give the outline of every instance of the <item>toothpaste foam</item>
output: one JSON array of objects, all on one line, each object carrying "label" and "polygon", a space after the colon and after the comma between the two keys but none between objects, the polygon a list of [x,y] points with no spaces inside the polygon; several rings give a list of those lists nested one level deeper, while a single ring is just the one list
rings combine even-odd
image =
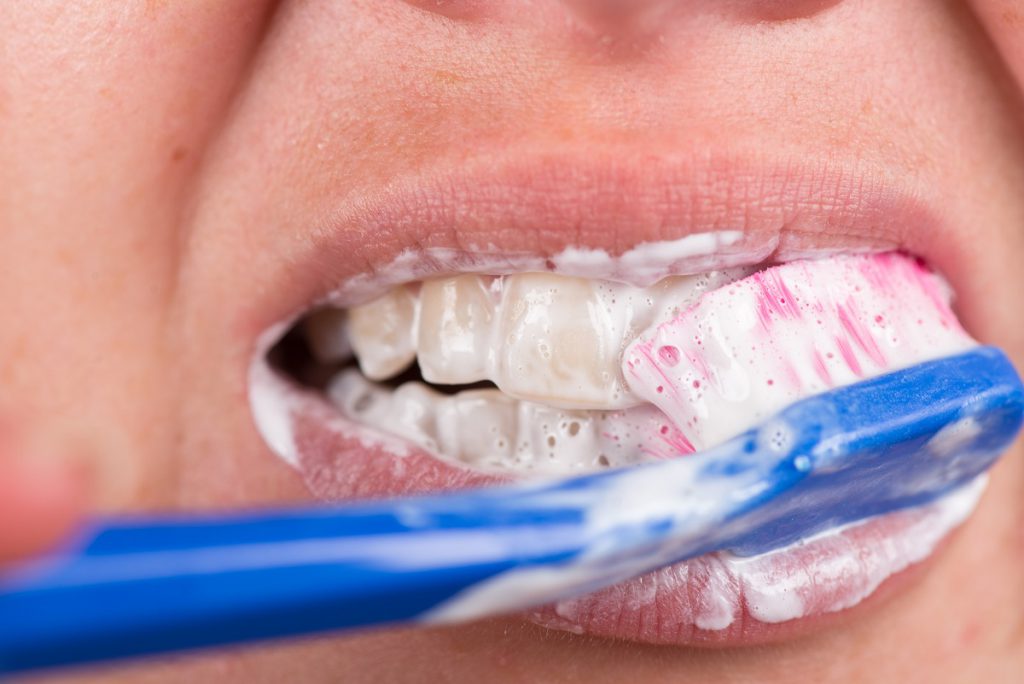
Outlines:
[{"label": "toothpaste foam", "polygon": [[698,450],[717,444],[803,398],[924,361],[960,352],[976,344],[961,327],[949,306],[950,294],[943,281],[918,261],[900,254],[838,256],[824,260],[795,262],[773,267],[703,295],[697,303],[671,320],[641,334],[626,351],[623,360],[623,373],[632,392],[660,408]]}]

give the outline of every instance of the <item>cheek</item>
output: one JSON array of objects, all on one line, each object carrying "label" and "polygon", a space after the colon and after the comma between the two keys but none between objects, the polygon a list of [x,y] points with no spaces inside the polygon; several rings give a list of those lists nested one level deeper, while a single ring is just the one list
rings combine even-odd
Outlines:
[{"label": "cheek", "polygon": [[0,123],[5,135],[0,155],[0,205],[14,209],[0,231],[0,298],[4,303],[4,325],[0,328],[0,391],[39,422],[42,432],[55,432],[68,425],[94,456],[98,506],[122,507],[169,496],[175,435],[176,378],[173,367],[178,351],[169,340],[179,258],[185,239],[181,216],[199,159],[259,31],[265,3],[232,2],[215,9],[148,3],[125,7],[92,6],[57,12],[38,5],[13,5],[4,9],[0,40],[18,60],[19,68],[9,72]]},{"label": "cheek", "polygon": [[973,8],[984,29],[991,39],[998,52],[1016,83],[1019,91],[1024,92],[1024,6],[1015,0],[971,0],[970,4]]}]

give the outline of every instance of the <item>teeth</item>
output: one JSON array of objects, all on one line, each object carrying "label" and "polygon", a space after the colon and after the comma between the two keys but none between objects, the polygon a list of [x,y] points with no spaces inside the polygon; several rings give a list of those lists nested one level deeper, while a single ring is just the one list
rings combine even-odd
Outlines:
[{"label": "teeth", "polygon": [[418,383],[406,383],[394,391],[369,381],[359,372],[353,369],[347,369],[336,376],[327,388],[327,395],[342,413],[359,422],[402,437],[425,448],[437,450],[436,432],[434,422],[434,393],[425,386]]},{"label": "teeth", "polygon": [[[565,473],[624,466],[693,451],[686,437],[655,407],[642,402],[626,388],[621,369],[623,351],[644,329],[681,314],[704,292],[742,277],[746,272],[730,271],[695,277],[671,277],[645,289],[622,284],[535,273],[496,278],[469,275],[425,281],[417,291],[404,286],[371,303],[349,310],[347,318],[332,310],[319,313],[307,323],[306,332],[318,358],[335,358],[347,352],[338,340],[347,336],[363,372],[344,370],[327,390],[342,412],[361,423],[397,435],[441,457],[484,470],[547,473]],[[393,391],[370,382],[395,376],[416,358],[426,381],[458,385],[491,379],[501,390],[464,391],[452,396],[439,394],[420,382],[405,383]]]},{"label": "teeth", "polygon": [[543,274],[527,274],[505,277],[502,282],[501,304],[493,337],[498,351],[492,353],[490,378],[505,392],[517,397],[562,407],[612,409],[632,407],[643,403],[628,388],[621,373],[620,362],[624,349],[640,332],[656,322],[671,319],[694,302],[704,292],[747,275],[747,270],[715,271],[698,277],[669,277],[646,289],[622,284]]},{"label": "teeth", "polygon": [[551,462],[560,461],[559,468],[571,470],[592,469],[600,465],[599,460],[604,447],[597,430],[598,421],[593,412],[561,410],[553,407],[531,402],[519,402],[519,445],[529,445],[529,449],[520,454],[520,463],[526,455],[529,460],[523,465],[539,470],[552,469]]},{"label": "teeth", "polygon": [[351,368],[340,373],[332,380],[327,393],[337,407],[347,415],[372,420],[372,417],[388,409],[384,404],[390,402],[390,393],[383,388],[367,381],[363,375]]},{"label": "teeth", "polygon": [[612,413],[562,409],[515,399],[497,390],[472,390],[449,396],[438,393],[417,382],[405,383],[394,391],[371,382],[353,368],[339,373],[327,389],[328,396],[344,415],[360,423],[403,438],[447,460],[493,472],[532,472],[538,474],[568,473],[624,466],[685,453],[688,448],[679,444],[661,412],[652,406],[646,405]]},{"label": "teeth", "polygon": [[496,336],[501,350],[492,378],[501,389],[511,395],[559,406],[584,407],[618,407],[629,404],[631,399],[625,391],[617,365],[621,342],[621,326],[610,314],[590,281],[544,274],[524,274],[504,278],[503,305]]},{"label": "teeth", "polygon": [[346,312],[340,309],[332,308],[325,308],[315,312],[303,321],[303,332],[309,344],[312,353],[316,360],[322,363],[331,363],[348,359],[352,354],[352,347],[350,342]]},{"label": "teeth", "polygon": [[397,287],[382,297],[365,305],[353,308],[349,312],[349,338],[363,372],[369,379],[380,380],[398,374],[412,363],[416,356],[415,337],[416,300],[407,287]]},{"label": "teeth", "polygon": [[492,280],[472,275],[457,276],[424,282],[420,291],[420,306],[418,359],[423,377],[430,382],[446,384],[470,383],[486,379],[493,346],[490,341],[495,306],[487,287]]},{"label": "teeth", "polygon": [[[539,273],[494,277],[467,275],[424,282],[417,291],[405,286],[344,316],[336,310],[320,312],[307,321],[305,332],[318,359],[343,359],[346,330],[365,377],[351,368],[337,376],[328,392],[343,413],[362,423],[402,437],[439,456],[486,470],[546,473],[567,473],[673,457],[715,445],[802,397],[973,345],[950,310],[942,281],[911,259],[891,254],[788,263],[751,275],[753,269],[712,272],[696,277],[669,277],[648,288]],[[417,357],[426,381],[458,385],[491,379],[500,390],[464,391],[452,396],[437,393],[422,383],[405,383],[392,392],[367,380],[394,377]]]},{"label": "teeth", "polygon": [[439,448],[441,452],[463,462],[478,465],[503,462],[511,460],[516,450],[517,401],[496,390],[464,391],[437,404],[437,427]]},{"label": "teeth", "polygon": [[[467,275],[425,281],[417,290],[403,285],[372,303],[349,310],[347,318],[335,310],[320,312],[307,323],[306,333],[318,358],[335,358],[347,352],[338,340],[347,336],[363,372],[345,370],[331,383],[328,392],[343,413],[362,423],[404,438],[441,457],[486,470],[564,473],[628,465],[693,451],[685,435],[665,419],[664,414],[629,391],[622,376],[621,361],[625,348],[643,331],[688,309],[703,292],[741,278],[746,272],[729,270],[696,277],[670,277],[648,288],[539,273],[494,277]],[[491,379],[500,389],[464,391],[449,397],[417,382],[405,383],[393,391],[370,381],[393,377],[417,358],[424,378],[435,384],[465,384]]]},{"label": "teeth", "polygon": [[380,299],[350,311],[347,322],[334,316],[323,321],[316,317],[310,323],[310,340],[333,353],[345,326],[361,368],[369,379],[382,380],[397,374],[417,358],[425,381],[440,384],[467,384],[489,379],[510,396],[566,408],[612,410],[642,404],[623,381],[620,360],[625,347],[643,330],[658,321],[669,320],[696,301],[701,293],[745,276],[747,271],[715,271],[701,276],[667,278],[648,288],[539,273],[494,277],[467,275],[425,281],[415,295],[409,287],[399,287]]},{"label": "teeth", "polygon": [[436,411],[435,406],[438,395],[423,384],[416,382],[410,382],[402,385],[392,393],[392,410],[388,418],[397,421],[403,428],[407,437],[418,440],[427,448],[436,449]]}]

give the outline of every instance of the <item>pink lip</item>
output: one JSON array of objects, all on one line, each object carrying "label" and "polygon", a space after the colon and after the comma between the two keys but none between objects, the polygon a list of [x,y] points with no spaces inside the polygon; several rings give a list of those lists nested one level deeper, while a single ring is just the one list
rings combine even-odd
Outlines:
[{"label": "pink lip", "polygon": [[[860,175],[842,164],[786,161],[752,166],[737,157],[694,156],[670,159],[655,154],[613,156],[550,156],[468,165],[458,172],[445,171],[396,182],[378,193],[349,198],[328,212],[302,253],[270,277],[269,296],[245,314],[242,324],[256,335],[324,297],[355,277],[377,272],[405,250],[450,249],[455,261],[419,263],[412,277],[421,278],[459,270],[478,270],[477,256],[550,259],[567,247],[602,249],[616,256],[641,243],[674,239],[698,233],[737,229],[743,236],[711,256],[697,255],[674,267],[698,272],[726,265],[785,259],[816,252],[902,248],[922,256],[955,281],[963,270],[947,270],[950,255],[956,255],[954,236],[935,237],[948,230],[908,189],[889,184],[884,173]],[[420,450],[352,425],[321,397],[291,389],[289,408],[295,461],[313,495],[325,500],[352,500],[497,484],[501,479],[445,463]],[[543,623],[602,636],[658,643],[731,645],[768,640],[810,629],[824,611],[779,624],[761,622],[746,606],[727,629],[702,630],[695,625],[695,602],[710,562],[706,557],[603,591],[573,604],[571,616],[553,606],[534,615]],[[823,547],[815,560],[807,549],[779,564],[801,564],[813,577],[813,563],[833,563],[852,548],[866,550],[898,539],[908,514],[897,514],[865,523],[843,533],[846,543]],[[380,273],[375,286],[383,289],[396,279]],[[827,597],[811,595],[806,601],[824,605]],[[648,602],[636,601],[637,592],[647,592]]]},{"label": "pink lip", "polygon": [[[742,231],[743,238],[719,250],[713,259],[700,255],[679,266],[696,273],[729,264],[745,264],[824,251],[905,249],[926,259],[955,281],[959,272],[952,232],[918,198],[920,189],[897,185],[884,169],[865,170],[863,166],[824,160],[779,160],[772,163],[709,153],[675,157],[625,150],[600,155],[566,153],[465,162],[458,170],[445,168],[392,181],[386,187],[353,192],[314,215],[296,253],[289,253],[277,272],[267,274],[269,295],[242,316],[254,338],[268,327],[320,299],[354,277],[373,275],[405,251],[438,248],[461,252],[467,267],[474,266],[474,254],[514,261],[523,255],[550,259],[568,247],[598,248],[615,256],[639,244],[716,231]],[[427,261],[417,265],[424,277],[453,270]],[[391,283],[383,273],[381,289]]]},{"label": "pink lip", "polygon": [[[637,579],[582,597],[547,606],[529,614],[535,622],[554,628],[656,644],[718,646],[764,643],[799,635],[840,616],[834,606],[860,607],[862,601],[875,597],[871,568],[888,565],[907,550],[899,547],[930,526],[937,513],[932,506],[885,515],[795,547],[747,560],[757,568],[741,574],[730,569],[726,554],[711,554],[661,569]],[[763,595],[765,585],[778,596],[793,592],[804,604],[806,612],[802,618],[780,622],[767,621]],[[726,595],[737,609],[728,621],[709,629],[701,626],[718,617],[716,606],[709,603]],[[919,569],[913,563],[885,578],[885,590]],[[743,574],[756,574],[760,584],[752,587]]]}]

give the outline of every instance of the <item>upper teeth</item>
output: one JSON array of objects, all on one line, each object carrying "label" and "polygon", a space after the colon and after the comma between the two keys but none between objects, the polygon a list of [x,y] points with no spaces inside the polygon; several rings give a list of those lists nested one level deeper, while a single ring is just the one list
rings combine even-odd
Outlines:
[{"label": "upper teeth", "polygon": [[[417,294],[403,286],[372,302],[349,310],[348,334],[363,373],[371,379],[383,379],[399,373],[417,357],[424,379],[439,384],[459,384],[490,380],[509,396],[566,408],[623,408],[644,403],[627,388],[619,365],[623,350],[643,329],[692,305],[701,293],[741,277],[745,272],[734,270],[694,276],[668,278],[648,288],[548,274],[528,273],[498,278],[468,275],[425,281]],[[316,347],[331,348],[333,339],[343,334],[338,323],[335,328],[309,328]]]},{"label": "upper teeth", "polygon": [[486,378],[493,354],[491,334],[495,315],[495,297],[490,287],[500,281],[477,276],[466,275],[425,281],[422,287],[419,300],[420,310],[417,340],[417,356],[423,376],[428,381],[439,383],[470,383]]},{"label": "upper teeth", "polygon": [[388,378],[400,372],[414,360],[416,355],[414,324],[416,317],[416,299],[407,287],[402,286],[392,290],[369,306],[356,307],[350,310],[348,324],[349,338],[362,370],[367,377],[376,380]]}]

